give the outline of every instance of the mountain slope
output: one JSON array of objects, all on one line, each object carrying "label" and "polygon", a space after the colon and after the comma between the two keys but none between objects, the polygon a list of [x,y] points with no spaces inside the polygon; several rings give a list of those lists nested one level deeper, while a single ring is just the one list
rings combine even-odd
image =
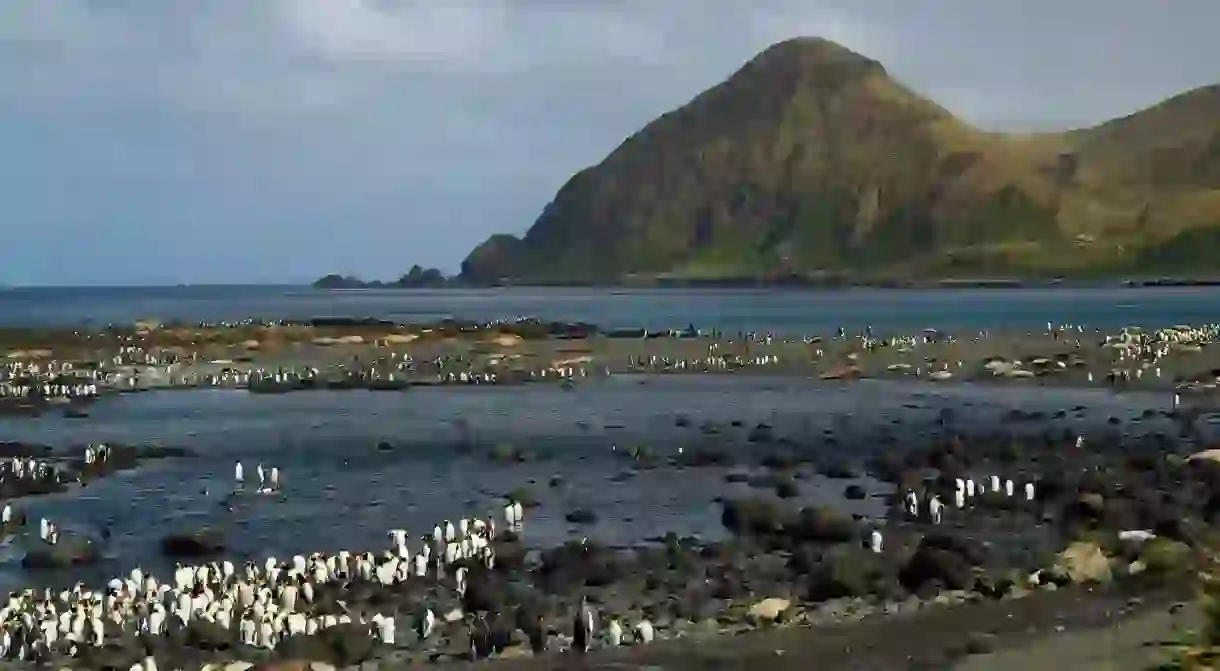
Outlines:
[{"label": "mountain slope", "polygon": [[1131,116],[1088,129],[1059,134],[1009,135],[980,131],[893,80],[881,64],[823,39],[799,38],[770,46],[722,83],[647,125],[599,163],[570,178],[523,238],[495,235],[472,252],[463,264],[463,278],[474,281],[620,281],[632,277],[753,277],[792,273],[909,276],[978,273],[1062,273],[1117,268],[1140,262],[1182,263],[1180,251],[1157,257],[1159,247],[1182,248],[1172,236],[1220,224],[1220,86],[1198,89]]}]

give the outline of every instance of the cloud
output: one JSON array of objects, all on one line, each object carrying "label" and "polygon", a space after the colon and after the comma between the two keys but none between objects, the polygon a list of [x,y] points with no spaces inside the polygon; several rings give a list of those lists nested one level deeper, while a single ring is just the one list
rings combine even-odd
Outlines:
[{"label": "cloud", "polygon": [[[332,270],[387,277],[416,262],[454,268],[472,246],[493,231],[523,231],[571,173],[595,163],[643,124],[721,80],[770,43],[797,35],[821,35],[882,61],[898,77],[978,121],[1045,124],[1100,119],[1215,75],[1207,65],[1219,57],[1205,19],[1211,5],[1179,0],[1174,13],[1138,8],[1103,12],[1047,0],[1031,0],[1017,8],[952,0],[935,5],[888,0],[863,3],[844,0],[243,0],[8,0],[0,5],[0,189],[9,219],[30,232],[21,253],[0,250],[0,263],[22,276],[1,281],[211,281],[276,276],[300,280]],[[107,250],[139,250],[141,265],[72,262]],[[89,236],[95,242],[76,251],[63,242]],[[1109,61],[1122,61],[1124,73],[1105,75]],[[1087,19],[1098,28],[1091,34],[1072,27]],[[161,253],[167,243],[199,253]],[[1136,25],[1159,31],[1138,42]],[[1125,35],[1121,51],[1106,35]],[[225,243],[241,250],[218,256]],[[244,260],[228,268],[223,258]]]},{"label": "cloud", "polygon": [[455,0],[441,3],[429,2],[381,3],[357,0],[280,0],[278,8],[288,32],[304,50],[335,60],[408,62],[422,66],[469,68],[483,68],[484,59],[493,53],[505,36],[507,14],[505,4],[495,1]]}]

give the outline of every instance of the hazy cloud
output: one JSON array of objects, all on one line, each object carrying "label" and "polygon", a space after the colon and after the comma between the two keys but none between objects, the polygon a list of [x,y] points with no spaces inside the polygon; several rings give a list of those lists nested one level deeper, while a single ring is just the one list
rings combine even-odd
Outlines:
[{"label": "hazy cloud", "polygon": [[1214,38],[1220,7],[1208,2],[1121,0],[914,3],[896,0],[665,0],[125,0],[7,0],[0,5],[0,193],[5,226],[22,244],[0,251],[0,283],[165,282],[304,280],[328,270],[391,277],[416,261],[452,270],[471,247],[493,231],[522,232],[572,172],[597,161],[643,124],[723,78],[768,44],[795,35],[822,35],[884,62],[892,74],[974,121],[992,126],[1038,128],[1082,124],[1129,112],[1179,90],[1220,80],[1220,41]]}]

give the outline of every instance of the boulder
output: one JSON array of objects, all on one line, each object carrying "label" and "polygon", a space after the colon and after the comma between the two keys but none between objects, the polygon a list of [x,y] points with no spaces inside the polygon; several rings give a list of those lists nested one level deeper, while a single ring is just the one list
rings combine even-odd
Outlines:
[{"label": "boulder", "polygon": [[916,591],[933,582],[938,583],[945,588],[957,590],[970,589],[975,583],[975,567],[983,564],[987,557],[986,547],[980,542],[963,536],[945,533],[931,533],[922,539],[911,557],[899,573],[900,582],[909,590]]},{"label": "boulder", "polygon": [[526,453],[521,449],[508,444],[501,443],[495,446],[491,451],[489,455],[490,459],[496,463],[502,464],[521,463],[526,461],[527,457]]},{"label": "boulder", "polygon": [[1072,583],[1084,583],[1088,582],[1107,583],[1111,581],[1113,576],[1109,560],[1099,546],[1094,543],[1086,542],[1074,542],[1059,554],[1055,566],[1055,570],[1065,575]]},{"label": "boulder", "polygon": [[980,541],[960,535],[945,533],[930,533],[921,540],[921,545],[946,550],[962,557],[973,566],[982,565],[987,559],[988,552],[986,546]]},{"label": "boulder", "polygon": [[764,535],[778,533],[784,529],[784,512],[771,501],[759,498],[745,498],[723,501],[722,522],[725,527],[734,533],[741,535]]},{"label": "boulder", "polygon": [[1149,572],[1163,575],[1183,573],[1189,570],[1194,564],[1195,553],[1190,546],[1182,542],[1158,537],[1147,541],[1142,548],[1138,560]]},{"label": "boulder", "polygon": [[752,605],[747,612],[747,616],[754,620],[764,622],[773,622],[779,618],[781,614],[788,610],[791,606],[791,600],[780,598],[767,598]]},{"label": "boulder", "polygon": [[340,666],[355,666],[371,658],[375,648],[375,642],[367,628],[353,623],[340,625],[322,630],[318,635],[328,646],[333,657],[333,661]]},{"label": "boulder", "polygon": [[[896,590],[893,573],[883,565],[878,555],[859,547],[840,545],[826,553],[809,568],[808,573],[806,599],[815,602],[848,597],[863,597],[872,594],[888,594]],[[810,561],[806,548],[802,564]]]},{"label": "boulder", "polygon": [[798,486],[794,480],[790,479],[783,479],[776,482],[775,489],[776,495],[781,498],[794,498],[800,495],[800,491]]},{"label": "boulder", "polygon": [[491,342],[502,347],[511,347],[519,345],[523,341],[523,337],[513,334],[503,333],[497,335],[491,339]]},{"label": "boulder", "polygon": [[859,472],[850,465],[844,462],[831,462],[822,464],[818,468],[818,473],[824,477],[831,479],[854,479],[860,476]]},{"label": "boulder", "polygon": [[63,568],[86,565],[96,562],[100,557],[99,549],[91,540],[80,538],[61,538],[56,545],[41,544],[37,547],[27,551],[22,563],[23,567],[40,569]]},{"label": "boulder", "polygon": [[565,516],[566,521],[573,524],[590,525],[597,523],[598,519],[597,515],[591,510],[583,508],[579,508],[568,512]]},{"label": "boulder", "polygon": [[206,529],[190,533],[172,534],[163,538],[161,544],[162,551],[166,556],[176,558],[199,558],[213,556],[224,551],[226,547],[223,536],[218,532]]},{"label": "boulder", "polygon": [[844,491],[844,497],[849,500],[862,500],[866,498],[867,494],[863,487],[855,484],[851,484],[846,487]]},{"label": "boulder", "polygon": [[809,507],[801,510],[788,522],[789,534],[798,540],[823,543],[848,543],[857,537],[856,523],[849,517],[830,508]]},{"label": "boulder", "polygon": [[944,549],[921,544],[900,572],[899,578],[904,587],[912,591],[916,591],[931,583],[935,582],[948,589],[961,590],[969,588],[975,583],[973,567],[960,555]]},{"label": "boulder", "polygon": [[524,509],[537,508],[540,504],[538,498],[530,488],[526,487],[519,487],[508,493],[507,498],[520,503]]}]

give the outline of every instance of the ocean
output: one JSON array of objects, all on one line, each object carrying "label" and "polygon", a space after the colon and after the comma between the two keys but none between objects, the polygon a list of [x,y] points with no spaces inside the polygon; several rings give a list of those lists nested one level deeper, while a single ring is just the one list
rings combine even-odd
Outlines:
[{"label": "ocean", "polygon": [[1154,326],[1212,321],[1220,310],[1220,287],[1121,287],[899,290],[873,289],[637,289],[536,288],[330,291],[288,286],[200,286],[196,287],[50,288],[0,289],[0,326],[101,326],[152,318],[164,321],[216,321],[248,318],[305,319],[316,317],[375,317],[404,322],[426,322],[446,317],[480,319],[531,316],[554,320],[583,321],[606,327],[684,328],[692,324],[702,329],[763,330],[797,334],[870,326],[882,329],[1023,329],[1043,327],[1047,321],[1111,328],[1127,325]]}]

